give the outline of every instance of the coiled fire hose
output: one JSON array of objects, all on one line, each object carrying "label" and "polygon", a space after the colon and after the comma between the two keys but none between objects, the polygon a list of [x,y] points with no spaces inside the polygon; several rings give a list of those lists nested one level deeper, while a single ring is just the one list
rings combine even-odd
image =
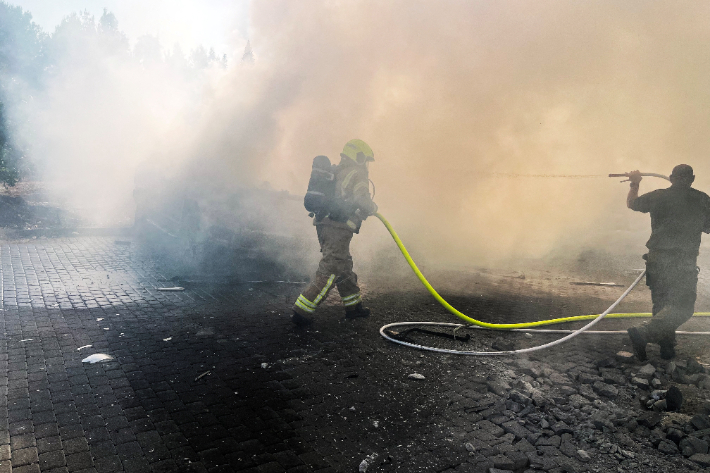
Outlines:
[{"label": "coiled fire hose", "polygon": [[[374,215],[384,224],[411,268],[420,281],[441,305],[451,313],[465,321],[468,325],[452,323],[428,322],[396,322],[382,326],[379,331],[382,337],[392,342],[417,349],[452,354],[480,356],[495,356],[521,354],[540,350],[558,345],[567,341],[584,332],[605,334],[626,333],[621,331],[587,331],[605,317],[616,318],[628,318],[651,317],[652,313],[610,313],[635,287],[641,281],[647,270],[642,271],[634,281],[610,307],[599,315],[581,315],[522,323],[502,324],[487,323],[467,316],[452,306],[438,293],[421,272],[392,226],[379,212]],[[552,342],[537,346],[523,349],[504,351],[467,351],[430,347],[394,338],[391,331],[395,327],[403,326],[441,326],[454,328],[454,337],[457,330],[473,328],[507,331],[515,331],[551,333],[568,333],[568,335]],[[588,324],[576,330],[524,330],[534,327],[586,320],[593,319]],[[678,334],[710,335],[710,332],[687,332],[677,331]],[[665,176],[652,173],[641,173],[642,176],[651,176],[669,179]],[[710,316],[710,312],[696,312],[693,316]],[[609,177],[618,177],[627,176],[626,174],[610,174]]]}]

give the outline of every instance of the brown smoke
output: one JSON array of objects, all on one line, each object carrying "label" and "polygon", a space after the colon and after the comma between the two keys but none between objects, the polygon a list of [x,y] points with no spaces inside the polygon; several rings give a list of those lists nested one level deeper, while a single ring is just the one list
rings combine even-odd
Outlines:
[{"label": "brown smoke", "polygon": [[[576,2],[568,1],[474,2],[462,1],[431,2],[409,1],[288,2],[253,2],[251,43],[258,57],[251,70],[238,69],[218,95],[219,113],[209,120],[211,153],[222,166],[244,169],[245,161],[221,157],[250,156],[248,169],[274,185],[300,195],[305,190],[311,157],[321,153],[336,159],[345,141],[356,136],[370,143],[377,157],[371,168],[381,211],[396,225],[405,241],[420,253],[448,262],[485,262],[514,256],[539,257],[562,245],[576,251],[590,245],[628,245],[630,231],[633,251],[640,251],[649,231],[648,217],[625,210],[626,186],[606,177],[574,178],[516,177],[509,174],[603,175],[635,169],[666,174],[681,161],[696,167],[696,187],[708,190],[710,166],[706,157],[710,146],[710,91],[709,87],[710,4],[631,1]],[[642,183],[642,191],[667,185],[650,177]],[[367,223],[366,233],[374,234],[379,222]]]}]

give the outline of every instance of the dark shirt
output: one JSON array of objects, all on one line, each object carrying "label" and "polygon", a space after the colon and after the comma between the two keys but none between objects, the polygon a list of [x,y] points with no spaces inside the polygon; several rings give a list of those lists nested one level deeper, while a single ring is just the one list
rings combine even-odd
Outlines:
[{"label": "dark shirt", "polygon": [[698,255],[702,232],[710,233],[710,197],[706,194],[690,187],[674,185],[668,188],[656,190],[640,196],[631,202],[630,209],[645,213],[650,213],[651,217],[652,234],[646,245],[651,250],[669,250],[687,252]]}]

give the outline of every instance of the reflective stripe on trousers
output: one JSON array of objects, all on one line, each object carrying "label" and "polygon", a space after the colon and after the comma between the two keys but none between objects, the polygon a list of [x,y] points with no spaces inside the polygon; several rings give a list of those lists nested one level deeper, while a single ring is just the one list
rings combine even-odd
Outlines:
[{"label": "reflective stripe on trousers", "polygon": [[342,298],[342,302],[345,307],[348,307],[356,305],[362,302],[361,294],[360,293],[356,293],[349,296],[343,297]]},{"label": "reflective stripe on trousers", "polygon": [[300,295],[295,303],[295,305],[303,310],[309,314],[314,312],[317,306],[323,299],[327,294],[332,286],[335,279],[335,274],[331,274],[328,279],[324,287],[312,302],[307,299],[303,294]]}]

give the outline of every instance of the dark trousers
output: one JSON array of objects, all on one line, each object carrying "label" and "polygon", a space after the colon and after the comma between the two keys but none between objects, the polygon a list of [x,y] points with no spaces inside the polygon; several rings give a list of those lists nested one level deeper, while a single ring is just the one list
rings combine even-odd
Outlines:
[{"label": "dark trousers", "polygon": [[651,291],[653,306],[653,317],[641,327],[647,341],[653,343],[668,341],[675,343],[675,332],[677,328],[691,318],[694,312],[697,293],[698,269],[696,265],[697,255],[674,251],[651,251],[645,256],[647,272],[646,282]]},{"label": "dark trousers", "polygon": [[294,305],[293,310],[303,315],[307,315],[313,313],[319,304],[326,299],[331,289],[336,286],[346,309],[353,308],[362,301],[360,291],[357,282],[357,275],[352,271],[353,263],[349,247],[354,233],[349,229],[331,225],[316,225],[317,233],[321,249],[322,257],[314,279],[298,298]]}]

